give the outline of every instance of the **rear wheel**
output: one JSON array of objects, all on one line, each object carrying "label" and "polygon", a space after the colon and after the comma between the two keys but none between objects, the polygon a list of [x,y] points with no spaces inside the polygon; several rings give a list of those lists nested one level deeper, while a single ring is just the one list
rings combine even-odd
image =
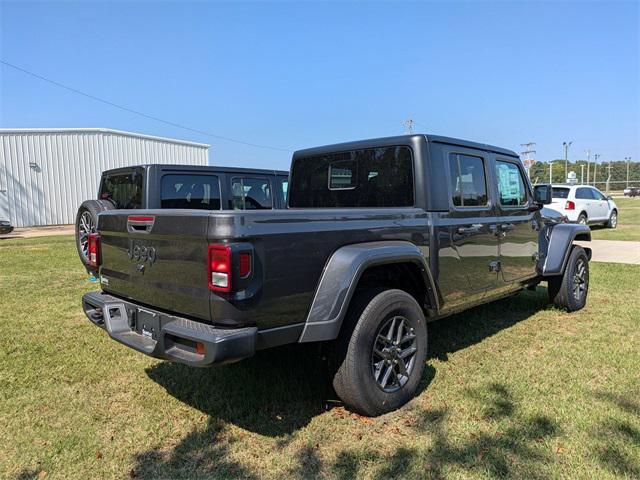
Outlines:
[{"label": "rear wheel", "polygon": [[370,291],[360,294],[353,301],[343,330],[337,344],[337,370],[332,383],[338,395],[348,408],[364,415],[375,416],[397,409],[414,396],[424,371],[427,352],[427,330],[425,318],[421,308],[412,296],[400,289]]},{"label": "rear wheel", "polygon": [[616,229],[618,220],[617,215],[617,211],[613,210],[606,225],[609,228]]},{"label": "rear wheel", "polygon": [[585,306],[588,293],[589,281],[589,262],[586,253],[582,247],[575,246],[571,252],[563,275],[548,278],[548,288],[549,298],[552,303],[558,307],[570,312],[580,310]]},{"label": "rear wheel", "polygon": [[582,212],[579,216],[577,221],[578,221],[579,224],[586,225],[588,221],[588,219],[586,213]]}]

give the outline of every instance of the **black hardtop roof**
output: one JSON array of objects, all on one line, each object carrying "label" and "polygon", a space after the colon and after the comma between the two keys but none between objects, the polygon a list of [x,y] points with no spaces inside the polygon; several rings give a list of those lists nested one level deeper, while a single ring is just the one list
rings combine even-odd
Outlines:
[{"label": "black hardtop roof", "polygon": [[438,143],[483,150],[519,158],[518,154],[511,150],[491,145],[450,137],[426,134],[413,134],[409,135],[405,135],[362,140],[323,146],[299,150],[294,153],[294,159],[298,157],[310,156],[355,149],[397,145],[410,145],[414,143],[416,139],[425,138],[427,142]]},{"label": "black hardtop roof", "polygon": [[168,164],[140,164],[106,170],[104,173],[116,173],[120,171],[126,171],[138,168],[157,168],[162,170],[175,171],[204,171],[213,173],[217,172],[224,173],[254,174],[263,175],[277,175],[288,176],[289,172],[281,170],[259,169],[247,168],[214,166],[192,165]]}]

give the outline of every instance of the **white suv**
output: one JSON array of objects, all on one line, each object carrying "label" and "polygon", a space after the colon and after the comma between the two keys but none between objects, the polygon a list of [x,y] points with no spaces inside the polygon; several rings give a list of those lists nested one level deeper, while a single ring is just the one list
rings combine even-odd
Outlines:
[{"label": "white suv", "polygon": [[618,212],[617,207],[612,198],[606,196],[596,188],[584,185],[556,184],[552,184],[552,203],[545,206],[567,216],[570,222],[585,224],[602,223],[611,228],[616,228]]}]

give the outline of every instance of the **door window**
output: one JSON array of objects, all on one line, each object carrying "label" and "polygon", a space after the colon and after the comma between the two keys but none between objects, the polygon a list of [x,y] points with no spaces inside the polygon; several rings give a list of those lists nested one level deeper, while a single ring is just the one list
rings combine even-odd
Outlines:
[{"label": "door window", "polygon": [[449,155],[450,181],[450,186],[453,204],[458,207],[482,206],[486,205],[488,200],[486,182],[483,158],[478,157],[453,153]]},{"label": "door window", "polygon": [[161,188],[161,208],[193,209],[208,210],[217,210],[221,209],[219,180],[217,176],[207,175],[168,174],[162,177]]},{"label": "door window", "polygon": [[287,180],[286,178],[281,180],[281,195],[282,205],[285,206],[287,205],[288,195],[288,178]]},{"label": "door window", "polygon": [[593,198],[600,201],[606,201],[607,199],[601,192],[595,189],[591,189],[592,191]]},{"label": "door window", "polygon": [[496,161],[496,174],[498,185],[498,189],[500,200],[500,204],[504,206],[518,206],[527,204],[527,197],[524,179],[520,170],[517,165],[509,162]]},{"label": "door window", "polygon": [[233,205],[233,209],[238,210],[251,210],[272,209],[272,202],[271,187],[268,179],[264,178],[234,178],[232,181]]}]

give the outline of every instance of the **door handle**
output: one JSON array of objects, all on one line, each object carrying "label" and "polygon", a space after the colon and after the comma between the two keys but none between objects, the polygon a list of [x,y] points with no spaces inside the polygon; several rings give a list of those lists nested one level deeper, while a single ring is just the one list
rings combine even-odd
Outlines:
[{"label": "door handle", "polygon": [[515,229],[515,225],[510,223],[506,224],[502,224],[500,225],[500,229],[504,232],[513,230]]},{"label": "door handle", "polygon": [[458,227],[457,231],[459,235],[460,234],[468,234],[477,233],[480,231],[483,226],[483,224],[474,224],[469,227]]}]

